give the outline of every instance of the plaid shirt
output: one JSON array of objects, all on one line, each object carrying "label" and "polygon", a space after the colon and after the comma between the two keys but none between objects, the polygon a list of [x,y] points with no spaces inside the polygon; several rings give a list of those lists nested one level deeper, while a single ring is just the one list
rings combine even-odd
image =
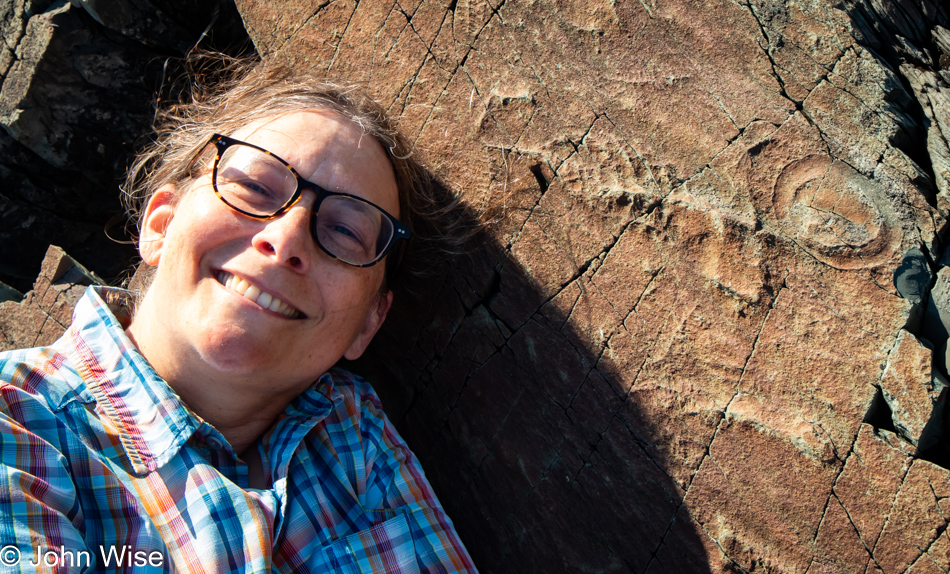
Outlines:
[{"label": "plaid shirt", "polygon": [[365,381],[343,370],[333,369],[292,402],[262,439],[260,451],[271,490],[250,489],[247,468],[220,433],[189,410],[136,350],[105,300],[117,301],[122,291],[91,287],[75,309],[72,326],[52,347],[0,353],[0,570],[12,571],[259,572],[475,572],[475,568],[414,457],[382,411],[377,395]]}]

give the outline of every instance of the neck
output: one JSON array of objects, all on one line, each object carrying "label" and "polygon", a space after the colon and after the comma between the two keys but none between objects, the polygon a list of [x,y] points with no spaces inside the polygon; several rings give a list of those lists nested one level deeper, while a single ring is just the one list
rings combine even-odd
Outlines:
[{"label": "neck", "polygon": [[[166,332],[160,322],[152,320],[143,304],[135,314],[125,333],[157,373],[192,411],[221,432],[238,455],[248,450],[273,423],[293,398],[297,396],[309,383],[287,390],[286,381],[272,380],[263,373],[233,373],[220,370],[200,356],[193,348],[179,344],[159,334]],[[284,392],[273,391],[284,388]]]},{"label": "neck", "polygon": [[208,393],[184,382],[176,382],[168,381],[170,385],[189,408],[196,414],[220,432],[238,455],[244,458],[243,453],[255,445],[258,440],[274,423],[289,401],[279,401],[271,397],[259,396],[253,397],[243,394],[233,393],[226,397],[224,393]]}]

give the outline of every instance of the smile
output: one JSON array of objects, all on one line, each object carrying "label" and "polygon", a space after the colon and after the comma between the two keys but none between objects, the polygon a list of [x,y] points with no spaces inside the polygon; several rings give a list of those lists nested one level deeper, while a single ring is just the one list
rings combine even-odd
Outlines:
[{"label": "smile", "polygon": [[289,305],[280,299],[268,293],[264,292],[244,279],[234,275],[225,271],[219,271],[217,275],[218,282],[261,307],[280,314],[289,318],[294,319],[303,317],[303,313]]}]

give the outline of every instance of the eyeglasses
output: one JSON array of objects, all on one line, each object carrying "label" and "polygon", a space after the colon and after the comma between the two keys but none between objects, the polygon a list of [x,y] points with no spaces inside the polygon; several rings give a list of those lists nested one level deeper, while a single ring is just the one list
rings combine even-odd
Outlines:
[{"label": "eyeglasses", "polygon": [[249,217],[261,220],[269,220],[279,217],[299,201],[303,190],[310,189],[317,194],[311,213],[310,231],[316,243],[324,252],[345,263],[359,267],[372,266],[381,260],[399,239],[408,239],[412,234],[398,219],[369,201],[347,193],[332,192],[304,179],[284,160],[261,147],[215,133],[209,142],[197,156],[196,161],[212,144],[216,151],[212,172],[212,182],[215,193],[229,207]]}]

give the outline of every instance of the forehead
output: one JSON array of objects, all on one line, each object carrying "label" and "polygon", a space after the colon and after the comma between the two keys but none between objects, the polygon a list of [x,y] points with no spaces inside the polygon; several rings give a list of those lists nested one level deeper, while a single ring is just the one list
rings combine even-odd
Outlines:
[{"label": "forehead", "polygon": [[333,112],[320,110],[309,110],[279,115],[253,123],[235,132],[232,137],[260,146],[286,161],[305,179],[332,191],[351,193],[375,203],[398,217],[398,193],[392,166],[381,144],[373,137],[365,133],[360,125]]}]

